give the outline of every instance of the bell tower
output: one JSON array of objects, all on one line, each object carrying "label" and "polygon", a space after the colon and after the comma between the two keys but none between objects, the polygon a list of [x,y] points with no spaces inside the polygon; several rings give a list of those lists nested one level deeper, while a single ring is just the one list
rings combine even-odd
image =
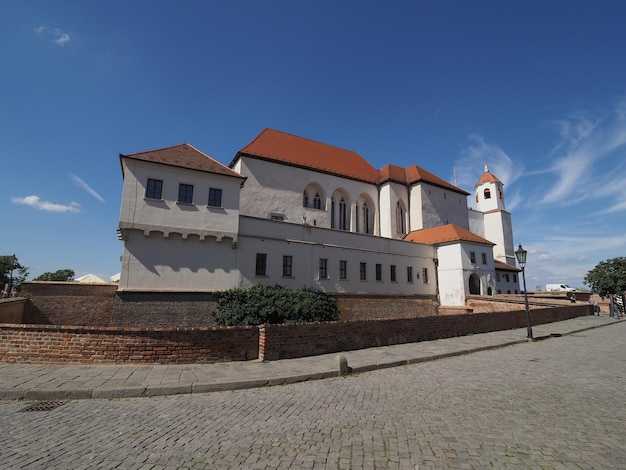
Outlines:
[{"label": "bell tower", "polygon": [[484,171],[481,177],[475,185],[477,210],[483,212],[487,212],[493,210],[505,210],[504,194],[503,189],[504,184],[495,176],[489,171],[487,163],[485,162],[484,167]]}]

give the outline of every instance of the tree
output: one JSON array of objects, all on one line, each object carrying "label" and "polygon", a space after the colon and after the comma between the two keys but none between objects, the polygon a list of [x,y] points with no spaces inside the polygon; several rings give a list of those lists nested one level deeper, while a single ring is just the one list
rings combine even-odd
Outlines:
[{"label": "tree", "polygon": [[58,270],[53,273],[51,272],[46,272],[37,277],[32,280],[37,281],[74,281],[75,272],[70,269],[61,269],[63,270]]},{"label": "tree", "polygon": [[625,305],[624,293],[626,290],[626,257],[618,257],[601,262],[588,272],[584,279],[585,284],[589,285],[592,291],[604,298],[614,295],[619,295],[622,301],[622,305]]},{"label": "tree", "polygon": [[23,283],[26,279],[29,273],[29,268],[20,264],[18,258],[14,255],[0,255],[0,290],[4,288],[4,286],[8,284],[12,281],[13,286]]}]

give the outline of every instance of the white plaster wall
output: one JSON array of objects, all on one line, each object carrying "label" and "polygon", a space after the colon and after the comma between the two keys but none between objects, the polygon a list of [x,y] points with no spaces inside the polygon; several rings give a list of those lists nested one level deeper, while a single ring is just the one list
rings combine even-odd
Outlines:
[{"label": "white plaster wall", "polygon": [[[414,223],[410,230],[416,230],[435,227],[448,224],[455,224],[466,229],[469,229],[468,215],[467,210],[467,197],[453,191],[428,184],[421,183],[412,187],[412,206],[414,204],[413,200],[417,200],[421,201],[421,207],[415,207],[411,210],[416,212],[421,210],[422,214],[421,219],[421,227]],[[419,190],[420,196],[416,198],[413,194]]]},{"label": "white plaster wall", "polygon": [[[212,291],[236,287],[246,287],[259,283],[267,285],[279,284],[295,289],[309,287],[331,292],[388,294],[415,294],[436,295],[435,250],[431,246],[365,235],[248,217],[241,217],[239,240],[235,246],[225,240],[219,243],[212,239],[201,240],[193,235],[184,240],[176,234],[164,239],[159,232],[146,236],[140,231],[130,230],[125,245],[120,283],[120,290],[147,290]],[[255,276],[256,253],[267,253],[267,276]],[[282,277],[282,260],[284,255],[293,256],[293,275],[289,278]],[[320,257],[328,260],[328,279],[318,279]],[[339,260],[347,260],[348,275],[346,280],[339,280]],[[360,262],[367,262],[367,280],[360,281]],[[382,266],[382,281],[375,281],[375,266],[379,262]],[[390,267],[396,265],[397,282],[390,282]],[[423,267],[429,270],[429,283],[424,283],[421,275]],[[413,268],[413,283],[407,280],[407,265]]]},{"label": "white plaster wall", "polygon": [[[411,210],[408,190],[406,186],[397,183],[389,182],[381,186],[380,190],[381,222],[381,236],[389,238],[402,239],[410,230],[410,224]],[[401,234],[397,233],[396,213],[398,201],[402,201],[405,209],[405,233]]]},{"label": "white plaster wall", "polygon": [[[124,229],[137,229],[149,232],[154,230],[166,233],[178,233],[183,235],[196,234],[203,238],[207,236],[236,238],[238,232],[240,179],[205,172],[201,172],[123,158],[124,172],[124,180],[120,216],[120,227]],[[162,180],[163,184],[162,200],[148,199],[144,197],[148,178]],[[179,183],[190,184],[194,186],[193,204],[177,204]],[[222,189],[222,208],[208,207],[209,187]]]},{"label": "white plaster wall", "polygon": [[486,238],[496,244],[493,249],[495,258],[510,265],[515,266],[515,259],[513,243],[512,225],[510,213],[503,211],[494,211],[484,214],[485,239]]},{"label": "white plaster wall", "polygon": [[[350,230],[355,232],[355,205],[360,195],[366,194],[376,206],[369,209],[374,215],[374,234],[380,234],[379,222],[378,191],[375,185],[356,181],[319,172],[270,162],[248,157],[241,157],[234,166],[235,170],[248,178],[241,192],[240,206],[241,214],[262,218],[270,218],[272,214],[284,215],[286,222],[300,224],[305,216],[308,223],[315,226],[330,228],[331,224],[330,212],[331,208],[331,197],[336,190],[341,190],[346,194],[350,210]],[[303,208],[303,191],[311,183],[317,183],[324,191],[323,209]]]},{"label": "white plaster wall", "polygon": [[483,238],[490,239],[486,236],[485,232],[484,213],[474,210],[468,208],[467,212],[468,214],[469,230],[473,233],[482,237]]},{"label": "white plaster wall", "polygon": [[[477,204],[477,209],[484,212],[499,209],[504,210],[505,208],[504,197],[500,199],[498,195],[500,190],[504,195],[503,186],[502,184],[486,182],[477,187],[476,186]],[[490,198],[485,200],[484,193],[485,189],[490,189]]]}]

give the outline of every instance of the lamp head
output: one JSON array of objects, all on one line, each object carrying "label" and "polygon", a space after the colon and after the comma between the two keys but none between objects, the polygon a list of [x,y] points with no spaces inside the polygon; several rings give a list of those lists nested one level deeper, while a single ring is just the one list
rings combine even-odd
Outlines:
[{"label": "lamp head", "polygon": [[515,253],[518,263],[522,269],[524,269],[526,262],[527,255],[527,251],[523,249],[521,243],[520,243],[518,248],[515,252]]}]

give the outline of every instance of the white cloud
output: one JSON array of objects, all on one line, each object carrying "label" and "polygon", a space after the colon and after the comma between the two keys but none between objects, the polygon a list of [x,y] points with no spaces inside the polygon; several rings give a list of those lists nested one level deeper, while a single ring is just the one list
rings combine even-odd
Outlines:
[{"label": "white cloud", "polygon": [[80,188],[84,190],[90,194],[95,198],[101,202],[105,202],[104,198],[101,196],[83,180],[75,174],[71,173],[70,172],[70,176],[73,182]]},{"label": "white cloud", "polygon": [[71,35],[58,28],[50,28],[44,25],[39,26],[34,28],[34,32],[40,36],[44,36],[49,39],[54,43],[62,47],[71,42],[72,39]]},{"label": "white cloud", "polygon": [[68,205],[57,204],[47,201],[42,201],[37,195],[31,195],[22,198],[18,197],[11,198],[12,203],[25,205],[49,212],[63,212],[80,213],[80,203],[72,202]]}]

